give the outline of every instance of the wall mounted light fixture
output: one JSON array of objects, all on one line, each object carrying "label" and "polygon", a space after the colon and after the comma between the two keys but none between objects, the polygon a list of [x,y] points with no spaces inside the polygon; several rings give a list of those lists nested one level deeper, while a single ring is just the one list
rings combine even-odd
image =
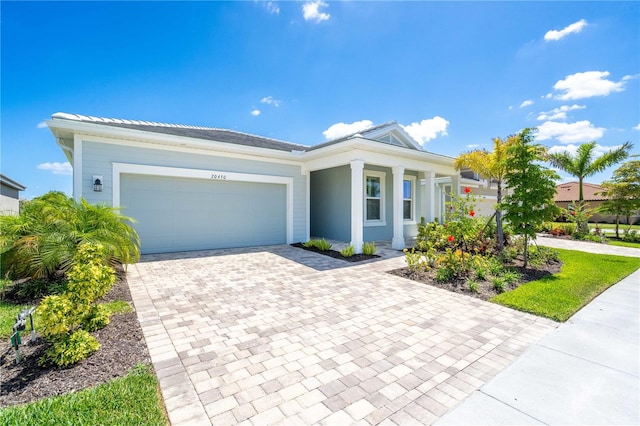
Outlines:
[{"label": "wall mounted light fixture", "polygon": [[94,175],[93,178],[93,191],[96,192],[102,192],[103,184],[103,176],[99,175]]}]

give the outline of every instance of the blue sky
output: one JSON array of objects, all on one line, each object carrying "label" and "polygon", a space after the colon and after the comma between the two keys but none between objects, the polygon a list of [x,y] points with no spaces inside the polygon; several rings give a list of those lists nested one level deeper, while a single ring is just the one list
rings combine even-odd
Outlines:
[{"label": "blue sky", "polygon": [[[634,154],[640,153],[640,2],[327,2],[319,1],[171,2],[1,2],[1,172],[28,187],[23,196],[29,199],[51,190],[72,191],[70,168],[43,121],[56,112],[227,128],[298,143],[313,145],[367,125],[396,120],[429,151],[452,156],[476,147],[491,149],[492,137],[505,137],[525,127],[539,127],[538,140],[553,150],[575,150],[579,144],[596,139],[600,152],[631,140]],[[613,168],[589,180],[595,184],[610,177]]]}]

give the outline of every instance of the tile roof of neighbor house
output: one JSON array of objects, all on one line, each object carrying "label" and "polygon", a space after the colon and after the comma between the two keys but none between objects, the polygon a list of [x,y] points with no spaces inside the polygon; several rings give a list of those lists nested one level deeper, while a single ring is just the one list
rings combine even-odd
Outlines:
[{"label": "tile roof of neighbor house", "polygon": [[0,182],[1,184],[9,187],[18,191],[23,191],[27,188],[25,186],[2,174],[0,174]]},{"label": "tile roof of neighbor house", "polygon": [[[579,182],[569,182],[557,186],[556,189],[555,202],[566,202],[577,201],[579,198]],[[585,201],[596,201],[607,200],[608,198],[598,193],[604,190],[601,186],[595,184],[583,183],[583,197]]]},{"label": "tile roof of neighbor house", "polygon": [[[396,121],[390,121],[329,141],[312,146],[297,144],[226,129],[207,127],[154,122],[134,120],[98,117],[59,112],[52,115],[52,119],[63,119],[129,129],[159,133],[241,145],[284,151],[310,151],[345,141],[356,136],[366,137],[366,135],[385,127],[398,125]],[[387,142],[377,141],[381,143]]]}]

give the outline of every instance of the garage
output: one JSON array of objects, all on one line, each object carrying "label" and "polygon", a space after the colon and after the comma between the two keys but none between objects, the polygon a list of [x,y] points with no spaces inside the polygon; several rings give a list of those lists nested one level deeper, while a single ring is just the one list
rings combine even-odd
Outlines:
[{"label": "garage", "polygon": [[123,173],[120,178],[120,200],[121,212],[137,221],[134,226],[140,237],[142,254],[265,245],[285,244],[287,240],[287,188],[285,184],[241,181],[222,179],[199,179],[171,176],[161,176]]}]

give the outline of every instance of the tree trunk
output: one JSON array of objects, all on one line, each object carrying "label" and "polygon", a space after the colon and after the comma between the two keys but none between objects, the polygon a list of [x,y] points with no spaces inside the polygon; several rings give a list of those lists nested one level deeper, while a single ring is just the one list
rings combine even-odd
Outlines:
[{"label": "tree trunk", "polygon": [[619,215],[616,215],[616,225],[615,230],[616,238],[619,238]]},{"label": "tree trunk", "polygon": [[528,262],[528,238],[530,238],[526,235],[524,235],[524,241],[523,260],[523,268],[527,268]]},{"label": "tree trunk", "polygon": [[[504,246],[504,239],[502,219],[502,213],[499,207],[495,209],[496,221],[497,243],[499,253],[503,252]],[[502,198],[502,182],[499,180],[497,184],[497,199],[498,207],[501,202]]]}]

